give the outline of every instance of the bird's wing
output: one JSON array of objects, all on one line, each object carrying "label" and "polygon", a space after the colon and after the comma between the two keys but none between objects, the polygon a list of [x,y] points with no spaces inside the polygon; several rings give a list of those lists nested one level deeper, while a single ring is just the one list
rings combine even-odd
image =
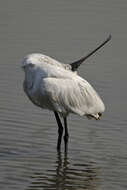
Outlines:
[{"label": "bird's wing", "polygon": [[105,111],[104,110],[104,105],[97,93],[95,91],[89,83],[83,79],[81,77],[77,76],[76,80],[71,79],[55,78],[46,78],[42,79],[42,82],[40,86],[41,92],[46,94],[53,106],[54,110],[64,114],[65,113],[66,114],[70,112],[79,114],[80,115],[94,114]]}]

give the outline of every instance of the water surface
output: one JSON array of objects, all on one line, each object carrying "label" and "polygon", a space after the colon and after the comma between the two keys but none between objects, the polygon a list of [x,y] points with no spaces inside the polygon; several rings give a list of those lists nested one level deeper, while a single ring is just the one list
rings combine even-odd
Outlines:
[{"label": "water surface", "polygon": [[[127,121],[126,112],[127,103],[126,99],[127,95],[127,89],[126,85],[127,77],[126,51],[127,41],[127,28],[126,24],[127,16],[126,12],[127,8],[127,2],[124,0],[119,1],[117,0],[106,1],[102,0],[88,1],[60,1],[56,0],[52,1],[44,1],[24,0],[20,1],[14,0],[5,0],[0,3],[0,50],[1,54],[0,71],[0,189],[5,190],[43,190],[52,189],[81,190],[85,189],[94,190],[105,190],[109,189],[116,190],[122,190],[127,189]],[[70,137],[69,144],[69,151],[65,155],[63,145],[61,155],[56,152],[57,131],[57,127],[53,113],[43,110],[34,106],[25,95],[22,88],[22,84],[24,75],[20,67],[22,58],[28,53],[41,52],[57,59],[62,62],[67,63],[77,59],[81,56],[87,53],[107,37],[111,33],[113,37],[112,41],[88,60],[88,64],[81,66],[79,70],[80,75],[89,81],[99,93],[107,107],[101,121],[88,120],[75,115],[70,115],[68,121]]]}]

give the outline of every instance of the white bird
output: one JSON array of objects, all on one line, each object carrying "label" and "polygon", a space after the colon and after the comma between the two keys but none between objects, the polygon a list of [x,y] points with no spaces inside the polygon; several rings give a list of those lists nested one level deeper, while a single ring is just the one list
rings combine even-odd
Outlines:
[{"label": "white bird", "polygon": [[86,116],[89,118],[95,118],[96,120],[100,119],[102,112],[104,112],[105,108],[104,104],[99,96],[90,84],[85,80],[78,75],[76,71],[80,64],[99,49],[111,39],[111,34],[103,43],[90,53],[86,56],[75,62],[69,64],[65,64],[61,63],[50,57],[45,55],[36,53],[28,55],[24,58],[22,63],[22,67],[25,73],[25,79],[23,84],[25,92],[30,100],[36,105],[42,108],[50,110],[54,112],[55,116],[58,126],[58,134],[57,149],[59,152],[63,133],[63,127],[59,115],[64,119],[65,134],[64,138],[65,144],[65,151],[67,150],[68,138],[69,136],[67,126],[67,116],[71,113],[77,114],[81,116]]}]

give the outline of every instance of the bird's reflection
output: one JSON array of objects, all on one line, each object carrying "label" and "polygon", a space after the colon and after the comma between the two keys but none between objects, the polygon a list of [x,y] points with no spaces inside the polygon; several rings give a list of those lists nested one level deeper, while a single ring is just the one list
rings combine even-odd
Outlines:
[{"label": "bird's reflection", "polygon": [[81,190],[85,189],[90,190],[96,190],[99,188],[100,180],[99,176],[100,172],[99,173],[100,170],[97,166],[96,168],[96,163],[89,163],[85,164],[77,163],[72,163],[69,160],[67,153],[64,153],[63,158],[61,153],[58,153],[57,156],[57,160],[54,165],[52,170],[42,171],[42,173],[34,173],[32,177],[32,183],[27,190],[38,190],[42,189],[49,190],[47,189],[66,190]]}]

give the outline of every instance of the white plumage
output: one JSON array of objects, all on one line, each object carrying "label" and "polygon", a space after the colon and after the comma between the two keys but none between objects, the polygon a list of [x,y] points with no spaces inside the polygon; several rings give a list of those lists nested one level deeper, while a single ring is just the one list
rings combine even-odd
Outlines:
[{"label": "white plumage", "polygon": [[25,73],[25,78],[23,86],[24,86],[24,90],[30,100],[36,105],[42,108],[51,110],[54,112],[55,116],[58,126],[58,133],[57,150],[60,151],[61,143],[63,132],[63,125],[59,116],[59,115],[63,116],[65,133],[64,137],[65,147],[65,151],[67,151],[68,138],[69,136],[67,125],[67,117],[69,113],[73,113],[82,116],[87,116],[89,119],[94,118],[97,120],[100,118],[105,109],[105,107],[100,97],[89,83],[78,75],[76,71],[80,65],[82,63],[93,54],[102,47],[109,41],[111,40],[111,35],[109,35],[108,38],[95,49],[85,56],[74,62],[69,64],[64,64],[59,62],[52,58],[42,54],[31,54],[26,56],[22,62],[22,66]]},{"label": "white plumage", "polygon": [[63,64],[49,57],[42,54],[30,54],[24,58],[23,62],[23,66],[25,73],[24,89],[26,93],[32,102],[37,105],[43,108],[55,111],[61,115],[61,116],[66,117],[69,113],[73,113],[77,114],[81,116],[85,115],[89,117],[93,117],[96,119],[100,118],[102,112],[104,112],[105,108],[103,103],[99,96],[88,82],[79,76],[78,76],[77,72],[72,72],[70,64]]}]

